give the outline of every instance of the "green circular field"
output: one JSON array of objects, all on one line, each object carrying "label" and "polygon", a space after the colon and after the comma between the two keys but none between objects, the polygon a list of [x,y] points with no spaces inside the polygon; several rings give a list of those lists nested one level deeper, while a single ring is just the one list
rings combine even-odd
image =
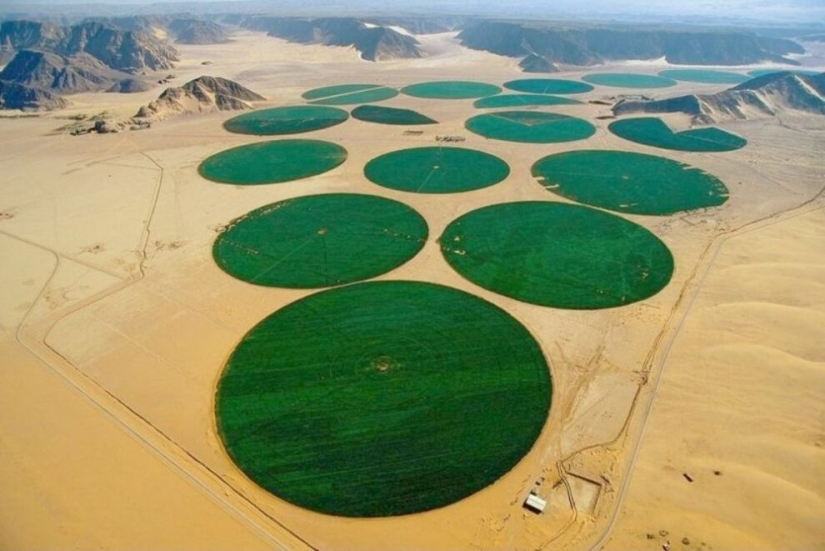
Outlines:
[{"label": "green circular field", "polygon": [[629,73],[595,73],[586,75],[581,79],[586,82],[598,85],[623,88],[662,88],[676,85],[676,81],[668,78],[664,78],[660,76]]},{"label": "green circular field", "polygon": [[576,94],[585,93],[594,90],[594,87],[586,83],[570,80],[537,78],[539,79],[522,79],[505,82],[504,87],[515,91],[532,94]]},{"label": "green circular field", "polygon": [[711,127],[674,132],[660,119],[656,117],[642,117],[616,121],[610,124],[608,128],[614,134],[622,138],[638,143],[666,149],[699,152],[720,152],[736,150],[743,147],[747,144],[747,140],[718,128]]},{"label": "green circular field", "polygon": [[342,147],[333,143],[317,140],[292,139],[256,143],[237,147],[216,154],[203,161],[199,167],[199,172],[203,177],[216,182],[240,185],[256,185],[286,182],[324,173],[342,164],[347,159],[347,151]]},{"label": "green circular field", "polygon": [[478,100],[474,103],[474,107],[479,109],[496,108],[538,106],[580,104],[580,101],[569,98],[549,95],[529,94],[505,94],[483,98]]},{"label": "green circular field", "polygon": [[451,223],[439,240],[444,258],[462,276],[481,287],[518,300],[538,305],[569,309],[597,309],[621,306],[645,299],[659,292],[670,280],[674,267],[673,258],[667,247],[652,233],[640,226],[615,215],[583,206],[546,202],[517,202],[486,207],[468,213]]},{"label": "green circular field", "polygon": [[539,345],[522,325],[501,309],[468,293],[429,283],[394,281],[362,283],[317,293],[293,303],[267,317],[246,334],[230,357],[219,381],[216,396],[216,416],[220,437],[235,464],[258,485],[291,504],[322,513],[346,517],[385,517],[425,511],[452,504],[490,485],[513,468],[533,446],[547,418],[551,399],[550,373]]},{"label": "green circular field", "polygon": [[416,255],[427,241],[428,228],[424,219],[413,209],[399,202],[375,196],[339,193],[309,196],[286,200],[259,208],[232,222],[226,230],[218,236],[213,247],[213,257],[221,269],[236,278],[256,285],[295,288],[317,288],[354,282],[377,276],[396,268]]},{"label": "green circular field", "polygon": [[670,79],[681,81],[714,84],[739,84],[748,80],[747,76],[737,73],[732,72],[698,69],[682,69],[680,70],[667,70],[659,72],[659,76]]},{"label": "green circular field", "polygon": [[401,92],[407,95],[420,98],[431,99],[470,99],[491,96],[500,93],[502,89],[497,86],[485,83],[466,81],[435,81],[415,84],[402,88]]},{"label": "green circular field", "polygon": [[510,174],[509,166],[499,158],[484,152],[464,148],[432,146],[408,149],[387,153],[372,160],[367,164],[364,171],[367,178],[380,186],[403,191],[422,193],[454,193],[475,190],[491,186],[505,179]]},{"label": "green circular field", "polygon": [[255,111],[234,117],[224,123],[225,129],[234,133],[258,135],[283,135],[307,132],[327,128],[342,123],[348,119],[349,115],[346,111],[332,107],[314,106],[300,106],[280,107]]},{"label": "green circular field", "polygon": [[352,84],[348,85],[340,85],[315,89],[304,93],[302,97],[308,100],[313,104],[326,105],[346,105],[368,103],[383,101],[397,96],[400,93],[395,89],[380,85],[362,84]]},{"label": "green circular field", "polygon": [[533,111],[505,111],[474,116],[466,121],[465,126],[469,131],[487,138],[524,143],[558,143],[585,139],[595,134],[595,127],[587,121],[565,115]]},{"label": "green circular field", "polygon": [[436,121],[424,115],[413,110],[378,106],[365,105],[355,108],[351,113],[353,118],[367,122],[371,122],[390,125],[415,125],[436,124]]},{"label": "green circular field", "polygon": [[663,157],[619,151],[585,150],[558,154],[545,157],[534,164],[532,170],[533,175],[546,188],[556,194],[575,201],[589,205],[625,213],[648,215],[667,215],[682,211],[718,206],[727,201],[728,191],[724,184],[715,177],[701,170]]},{"label": "green circular field", "polygon": [[787,69],[778,68],[774,69],[759,69],[748,72],[748,75],[752,77],[757,77],[784,72],[789,72],[793,74],[807,76],[814,76],[823,72],[821,71],[806,70],[794,69]]}]

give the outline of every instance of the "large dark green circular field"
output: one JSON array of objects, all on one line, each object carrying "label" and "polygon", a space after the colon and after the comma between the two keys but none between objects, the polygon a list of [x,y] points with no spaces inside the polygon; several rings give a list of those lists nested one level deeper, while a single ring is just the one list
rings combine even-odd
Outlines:
[{"label": "large dark green circular field", "polygon": [[219,382],[216,397],[216,414],[220,437],[233,460],[253,482],[286,501],[317,512],[346,517],[383,517],[427,511],[454,503],[488,486],[513,468],[533,446],[547,418],[551,397],[550,372],[538,344],[523,326],[500,308],[462,291],[428,283],[397,281],[361,283],[315,294],[291,304],[264,319],[244,337],[230,357]]},{"label": "large dark green circular field", "polygon": [[342,164],[347,159],[347,151],[342,147],[329,141],[293,139],[262,142],[236,147],[216,154],[203,161],[199,167],[199,172],[203,177],[216,182],[240,185],[256,185],[285,182],[317,175],[328,171]]},{"label": "large dark green circular field", "polygon": [[416,111],[406,109],[367,105],[361,105],[352,111],[353,118],[363,121],[391,125],[419,125],[436,124],[436,121]]},{"label": "large dark green circular field", "polygon": [[540,106],[567,105],[581,104],[580,101],[566,97],[561,97],[552,95],[530,94],[503,94],[479,99],[474,102],[474,107],[481,109],[517,107]]},{"label": "large dark green circular field", "polygon": [[314,105],[302,106],[280,107],[255,111],[237,116],[223,123],[226,130],[236,133],[256,135],[286,135],[314,131],[330,127],[345,122],[349,116],[348,112],[338,108]]},{"label": "large dark green circular field", "polygon": [[692,129],[680,132],[674,132],[660,119],[656,117],[641,117],[616,121],[610,124],[608,128],[614,134],[622,138],[638,143],[666,149],[699,152],[722,152],[735,150],[743,147],[748,143],[745,139],[715,127]]},{"label": "large dark green circular field", "polygon": [[430,99],[447,99],[451,100],[460,99],[469,99],[490,96],[500,93],[502,89],[497,86],[486,83],[467,81],[435,81],[415,84],[402,88],[401,92],[407,95],[419,98]]},{"label": "large dark green circular field", "polygon": [[515,299],[538,305],[570,309],[597,309],[621,306],[645,299],[659,292],[670,280],[674,267],[673,258],[667,247],[654,235],[643,227],[615,215],[583,206],[546,202],[518,202],[485,207],[468,213],[450,224],[439,240],[444,257],[457,272],[470,281],[484,288]]},{"label": "large dark green circular field", "polygon": [[533,175],[549,191],[569,199],[589,205],[625,213],[648,215],[668,215],[683,211],[719,206],[728,200],[728,190],[718,178],[699,169],[662,157],[621,151],[599,150],[585,150],[557,154],[545,157],[534,164],[532,170]]},{"label": "large dark green circular field", "polygon": [[477,115],[465,121],[465,127],[472,132],[487,138],[501,140],[526,143],[558,143],[585,139],[593,135],[596,129],[592,124],[584,120],[560,114],[531,111],[504,111]]},{"label": "large dark green circular field", "polygon": [[400,93],[395,89],[380,85],[366,84],[350,84],[346,85],[337,85],[314,89],[302,94],[303,98],[309,100],[311,104],[326,105],[345,105],[369,103],[386,100],[396,96]]},{"label": "large dark green circular field", "polygon": [[560,79],[538,78],[532,79],[521,79],[505,82],[504,87],[508,89],[520,92],[532,94],[576,94],[585,93],[594,90],[594,87],[589,84],[577,81]]},{"label": "large dark green circular field", "polygon": [[343,284],[370,278],[385,273],[411,259],[425,244],[429,229],[423,218],[410,207],[393,200],[367,195],[338,193],[309,196],[286,200],[259,208],[232,222],[214,243],[213,255],[216,262],[224,271],[241,280],[258,285],[294,288],[316,288]]},{"label": "large dark green circular field", "polygon": [[419,193],[454,193],[475,190],[493,185],[505,179],[510,174],[509,166],[499,158],[484,152],[464,148],[432,146],[395,151],[385,154],[370,161],[364,169],[366,177],[373,182],[387,188]]}]

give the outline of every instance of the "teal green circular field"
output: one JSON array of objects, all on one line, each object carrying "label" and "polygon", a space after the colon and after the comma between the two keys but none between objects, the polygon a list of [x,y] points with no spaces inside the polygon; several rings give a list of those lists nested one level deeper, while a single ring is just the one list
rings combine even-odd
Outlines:
[{"label": "teal green circular field", "polygon": [[236,278],[256,285],[293,288],[317,288],[344,284],[375,277],[398,267],[416,255],[427,241],[428,228],[424,219],[413,209],[399,202],[375,196],[339,193],[309,196],[286,200],[259,208],[234,221],[217,238],[213,247],[213,257],[221,269]]},{"label": "teal green circular field", "polygon": [[629,73],[595,73],[586,75],[581,79],[592,84],[613,87],[638,89],[653,88],[663,88],[673,86],[677,84],[675,80],[664,78],[660,76]]},{"label": "teal green circular field", "polygon": [[505,82],[504,87],[515,91],[532,94],[576,94],[585,93],[594,90],[593,86],[582,82],[569,80],[557,79],[549,79],[540,78],[536,79],[522,79]]},{"label": "teal green circular field", "polygon": [[311,90],[303,94],[302,97],[309,100],[311,104],[326,105],[346,105],[370,103],[387,100],[396,96],[399,94],[398,90],[384,86],[376,85],[339,85]]},{"label": "teal green circular field", "polygon": [[747,76],[737,73],[725,71],[690,69],[678,70],[667,70],[659,72],[659,76],[673,80],[690,82],[714,84],[738,84],[750,80]]},{"label": "teal green circular field", "polygon": [[336,144],[319,140],[275,140],[236,147],[213,155],[200,164],[198,171],[205,179],[225,184],[234,184],[248,186],[286,182],[324,173],[343,163],[347,158],[347,150]]},{"label": "teal green circular field", "polygon": [[351,113],[354,118],[363,121],[391,125],[417,125],[436,124],[436,121],[424,115],[413,110],[378,106],[364,105],[356,108]]},{"label": "teal green circular field", "polygon": [[563,105],[582,104],[579,101],[568,98],[549,95],[529,94],[505,94],[478,99],[473,106],[480,109],[513,107]]},{"label": "teal green circular field", "polygon": [[656,117],[642,117],[616,121],[610,124],[608,128],[614,134],[622,138],[638,143],[666,149],[699,152],[721,152],[737,150],[743,147],[748,143],[745,139],[715,127],[711,127],[674,132],[660,119]]},{"label": "teal green circular field", "polygon": [[509,166],[499,158],[484,152],[464,148],[432,146],[394,151],[375,158],[367,164],[364,171],[367,178],[380,186],[398,190],[419,193],[455,193],[475,190],[491,186],[505,179],[510,174]]},{"label": "teal green circular field", "polygon": [[507,141],[527,143],[559,143],[585,139],[593,135],[596,129],[592,124],[584,120],[560,114],[531,111],[505,111],[474,116],[466,121],[465,126],[469,131],[487,138]]},{"label": "teal green circular field", "polygon": [[748,75],[752,77],[759,77],[783,72],[787,72],[798,75],[809,76],[814,76],[823,72],[821,71],[817,72],[812,70],[790,69],[784,69],[779,68],[775,69],[761,69],[755,70],[748,72]]},{"label": "teal green circular field", "polygon": [[323,106],[292,106],[260,110],[237,116],[225,122],[224,127],[229,131],[234,133],[258,135],[284,135],[314,131],[330,127],[345,122],[349,116],[346,110]]},{"label": "teal green circular field", "polygon": [[545,157],[534,164],[532,170],[533,175],[547,190],[568,199],[589,205],[625,213],[647,215],[668,215],[683,211],[719,206],[728,200],[728,191],[724,184],[715,177],[701,170],[663,157],[620,151],[584,150],[557,154]]},{"label": "teal green circular field", "polygon": [[407,95],[419,98],[432,99],[471,99],[495,95],[501,92],[501,88],[497,86],[485,83],[466,81],[435,81],[415,84],[402,88],[401,92]]},{"label": "teal green circular field", "polygon": [[289,305],[267,317],[246,334],[230,357],[217,386],[215,407],[220,438],[233,461],[256,484],[287,502],[316,512],[343,517],[386,517],[420,512],[447,506],[483,489],[510,471],[534,445],[548,416],[551,399],[550,372],[538,343],[521,324],[497,306],[462,291],[428,283],[400,281],[360,283],[314,294]]},{"label": "teal green circular field", "polygon": [[444,258],[461,276],[486,289],[528,303],[559,308],[589,310],[621,306],[652,297],[669,283],[674,267],[673,258],[667,247],[652,233],[640,226],[615,215],[583,206],[546,202],[516,202],[485,207],[466,214],[450,224],[439,240]]}]

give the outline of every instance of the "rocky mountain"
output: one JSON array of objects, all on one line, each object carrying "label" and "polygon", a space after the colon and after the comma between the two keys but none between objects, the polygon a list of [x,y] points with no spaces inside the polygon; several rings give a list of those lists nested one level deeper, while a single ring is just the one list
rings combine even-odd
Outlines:
[{"label": "rocky mountain", "polygon": [[0,81],[0,109],[39,110],[51,110],[65,108],[69,103],[59,95],[51,91],[40,88],[28,86],[13,82],[8,82]]},{"label": "rocky mountain", "polygon": [[530,73],[549,73],[558,72],[559,70],[558,66],[550,61],[546,58],[533,53],[531,53],[524,57],[519,64],[519,66],[523,72]]},{"label": "rocky mountain", "polygon": [[627,99],[619,101],[612,109],[615,115],[638,113],[684,113],[692,117],[694,123],[707,124],[730,120],[739,120],[771,117],[787,112],[807,113],[821,115],[825,115],[825,73],[813,76],[800,75],[789,72],[778,72],[755,78],[737,86],[716,94],[698,95],[689,95],[660,100],[641,100]]},{"label": "rocky mountain", "polygon": [[106,92],[111,93],[137,93],[147,91],[151,89],[152,85],[144,80],[132,77],[127,77],[119,80],[106,89]]},{"label": "rocky mountain", "polygon": [[0,73],[0,80],[38,89],[48,90],[61,94],[68,94],[100,90],[107,88],[124,75],[111,69],[92,56],[82,53],[71,57],[31,50],[21,50]]},{"label": "rocky mountain", "polygon": [[659,28],[622,26],[576,27],[489,21],[484,21],[465,28],[459,35],[461,42],[468,47],[510,57],[540,56],[552,63],[576,65],[592,65],[610,61],[636,59],[652,60],[664,57],[669,63],[691,65],[740,65],[771,61],[799,65],[784,55],[805,53],[804,47],[788,39],[766,37],[743,31],[663,29]]},{"label": "rocky mountain", "polygon": [[363,59],[370,61],[405,58],[417,58],[422,56],[418,47],[419,43],[412,35],[403,33],[389,26],[383,26],[353,18],[325,18],[311,19],[274,17],[276,18],[257,18],[245,21],[245,25],[249,28],[266,31],[269,35],[297,43],[352,47],[358,51]]},{"label": "rocky mountain", "polygon": [[227,28],[215,22],[189,17],[181,17],[158,15],[138,15],[134,16],[88,19],[87,22],[96,22],[108,25],[124,31],[138,32],[151,35],[158,38],[168,39],[180,44],[219,44],[228,42]]},{"label": "rocky mountain", "polygon": [[215,44],[220,44],[229,42],[228,35],[224,27],[214,22],[191,19],[174,19],[169,25],[169,30],[175,37],[175,42],[181,44],[196,44],[200,45]]},{"label": "rocky mountain", "polygon": [[168,88],[154,101],[140,109],[135,118],[146,120],[161,120],[173,115],[216,111],[252,109],[250,102],[261,101],[265,98],[233,81],[226,79],[208,76],[202,76],[179,87]]},{"label": "rocky mountain", "polygon": [[8,60],[21,49],[37,50],[67,56],[71,56],[82,53],[89,54],[113,69],[130,72],[138,72],[144,70],[166,70],[171,69],[178,56],[174,48],[148,33],[136,31],[124,31],[106,23],[91,21],[67,27],[58,26],[48,23],[25,21],[5,21],[0,26],[0,51]]}]

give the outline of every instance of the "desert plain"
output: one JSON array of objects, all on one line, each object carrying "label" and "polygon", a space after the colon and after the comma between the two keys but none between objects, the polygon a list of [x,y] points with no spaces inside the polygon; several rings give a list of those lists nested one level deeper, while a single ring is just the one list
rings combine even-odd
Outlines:
[{"label": "desert plain", "polygon": [[[485,139],[464,130],[464,121],[478,112],[469,100],[429,100],[400,95],[380,105],[415,109],[440,122],[420,133],[354,120],[303,136],[335,142],[348,149],[348,160],[328,173],[288,183],[247,187],[213,183],[199,176],[197,166],[211,154],[266,138],[230,134],[221,125],[236,112],[174,116],[145,130],[75,137],[59,131],[71,115],[103,112],[130,116],[160,93],[73,95],[70,109],[39,116],[4,114],[0,120],[0,438],[0,547],[7,549],[80,548],[131,549],[662,549],[812,549],[825,547],[825,276],[825,119],[790,115],[717,125],[749,141],[745,148],[720,154],[666,151],[622,140],[607,131],[609,106],[586,102],[612,98],[628,91],[600,86],[577,97],[585,103],[539,109],[585,118],[598,129],[589,139],[559,144],[520,144]],[[534,448],[498,482],[453,505],[420,514],[378,519],[352,519],[317,514],[286,503],[254,484],[234,465],[220,442],[214,414],[215,388],[228,357],[245,333],[267,315],[314,292],[253,286],[222,273],[212,258],[212,242],[230,221],[258,207],[288,198],[328,192],[357,192],[391,198],[411,206],[428,220],[429,240],[410,262],[376,279],[427,281],[465,290],[501,307],[525,326],[540,344],[552,373],[553,391],[550,415]],[[525,200],[567,202],[536,183],[529,168],[545,155],[582,149],[617,149],[664,156],[707,171],[726,183],[731,195],[723,206],[666,216],[622,215],[656,234],[672,251],[676,266],[671,282],[653,298],[604,310],[562,310],[523,303],[478,287],[451,269],[439,251],[438,236],[457,217],[483,206]],[[351,49],[293,44],[255,32],[237,31],[229,45],[181,47],[174,85],[205,74],[232,79],[268,98],[259,107],[303,104],[301,93],[322,86],[363,81],[397,88],[428,80],[469,80],[497,84],[524,76],[514,60],[460,47],[453,33],[421,36],[426,58],[368,63]],[[494,154],[510,164],[510,175],[498,185],[470,192],[437,196],[397,191],[372,184],[362,174],[366,162],[392,150],[434,144],[436,135],[464,135],[463,146]],[[566,69],[559,77],[575,79],[592,72],[629,71],[653,74],[668,67],[641,63]],[[655,97],[720,90],[725,86],[681,83],[675,87],[644,92]],[[549,503],[540,516],[523,509],[523,500],[533,488]],[[686,116],[666,116],[671,128],[689,128]]]}]

